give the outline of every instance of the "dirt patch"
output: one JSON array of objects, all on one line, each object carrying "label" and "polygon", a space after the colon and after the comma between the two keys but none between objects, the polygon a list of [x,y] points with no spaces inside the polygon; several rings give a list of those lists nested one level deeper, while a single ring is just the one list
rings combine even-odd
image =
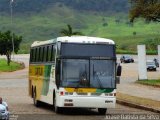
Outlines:
[{"label": "dirt patch", "polygon": [[13,114],[41,114],[41,113],[46,114],[52,114],[54,113],[52,107],[53,106],[49,106],[45,105],[47,106],[41,108],[41,107],[38,108],[33,105],[33,101],[28,94],[28,88],[20,87],[22,88],[0,88],[0,96],[3,97],[3,100],[6,101],[9,107],[9,111]]}]

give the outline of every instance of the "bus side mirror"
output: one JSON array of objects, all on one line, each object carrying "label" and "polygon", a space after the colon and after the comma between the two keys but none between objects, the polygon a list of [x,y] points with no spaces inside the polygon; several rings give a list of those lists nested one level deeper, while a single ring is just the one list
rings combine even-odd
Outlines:
[{"label": "bus side mirror", "polygon": [[56,80],[54,81],[56,81],[57,89],[59,89],[60,83],[60,60],[58,59],[56,59],[56,72],[55,76]]},{"label": "bus side mirror", "polygon": [[117,69],[116,73],[117,71],[116,80],[116,84],[120,84],[120,78],[122,70],[122,66],[119,64],[118,64]]},{"label": "bus side mirror", "polygon": [[117,70],[117,76],[121,76],[122,68],[123,67],[119,64],[118,63]]}]

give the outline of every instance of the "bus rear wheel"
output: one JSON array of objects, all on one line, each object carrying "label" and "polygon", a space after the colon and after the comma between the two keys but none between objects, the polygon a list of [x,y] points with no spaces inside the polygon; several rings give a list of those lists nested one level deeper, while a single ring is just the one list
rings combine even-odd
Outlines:
[{"label": "bus rear wheel", "polygon": [[98,110],[99,114],[104,115],[106,114],[107,109],[105,108],[98,108]]},{"label": "bus rear wheel", "polygon": [[36,99],[36,89],[34,89],[33,94],[33,102],[36,107],[39,107],[40,106],[40,102]]}]

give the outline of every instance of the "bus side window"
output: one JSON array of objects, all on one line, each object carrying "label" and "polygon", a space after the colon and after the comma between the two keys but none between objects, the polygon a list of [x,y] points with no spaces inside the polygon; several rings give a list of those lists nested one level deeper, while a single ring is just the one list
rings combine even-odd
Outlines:
[{"label": "bus side window", "polygon": [[50,59],[50,54],[49,56],[50,50],[50,46],[47,46],[47,60],[49,63]]},{"label": "bus side window", "polygon": [[49,58],[48,60],[49,56],[48,57],[49,50],[49,46],[47,46],[46,49],[46,62],[48,62]]},{"label": "bus side window", "polygon": [[49,57],[50,55],[49,60],[51,63],[52,59],[52,45],[50,45],[49,50]]},{"label": "bus side window", "polygon": [[55,59],[56,47],[55,45],[52,45],[52,60],[54,63]]},{"label": "bus side window", "polygon": [[34,61],[32,60],[33,58],[33,49],[31,49],[30,54],[30,62]]},{"label": "bus side window", "polygon": [[39,48],[36,48],[37,53],[36,54],[36,62],[38,62],[39,54]]},{"label": "bus side window", "polygon": [[53,44],[51,47],[51,54],[50,61],[54,61],[52,60],[53,58]]},{"label": "bus side window", "polygon": [[48,50],[47,52],[47,46],[45,46],[44,58],[45,60],[43,61],[47,62],[47,58],[48,54],[47,55]]},{"label": "bus side window", "polygon": [[48,60],[50,63],[51,59],[51,46],[48,46]]},{"label": "bus side window", "polygon": [[35,55],[34,62],[36,62],[37,56],[37,47],[35,50],[35,54],[33,55]]},{"label": "bus side window", "polygon": [[41,47],[41,50],[40,61],[43,62],[43,47]]},{"label": "bus side window", "polygon": [[31,49],[33,50],[32,55],[32,62],[34,62],[35,55],[34,52],[35,54],[35,49]]},{"label": "bus side window", "polygon": [[46,61],[45,60],[45,47],[43,47],[42,56],[42,62]]},{"label": "bus side window", "polygon": [[38,62],[42,61],[41,60],[40,57],[41,59],[40,55],[41,57],[41,47],[39,47],[39,51],[38,58]]}]

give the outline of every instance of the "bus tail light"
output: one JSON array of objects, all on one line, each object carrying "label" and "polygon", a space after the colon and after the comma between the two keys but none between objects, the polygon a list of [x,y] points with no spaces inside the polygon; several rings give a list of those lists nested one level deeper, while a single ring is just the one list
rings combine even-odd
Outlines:
[{"label": "bus tail light", "polygon": [[64,94],[64,92],[62,91],[60,91],[60,95],[63,96]]}]

